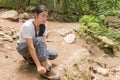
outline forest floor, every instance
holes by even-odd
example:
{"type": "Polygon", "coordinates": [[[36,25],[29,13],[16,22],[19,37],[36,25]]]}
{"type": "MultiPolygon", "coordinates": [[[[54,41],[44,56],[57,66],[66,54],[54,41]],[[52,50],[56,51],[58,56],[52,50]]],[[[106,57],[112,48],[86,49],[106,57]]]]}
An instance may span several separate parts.
{"type": "MultiPolygon", "coordinates": [[[[35,66],[31,65],[30,65],[23,59],[21,55],[20,56],[16,50],[16,46],[17,40],[16,38],[13,42],[4,41],[0,42],[0,80],[46,80],[44,79],[40,79],[40,75],[37,73],[36,68],[35,66]]],[[[81,38],[78,35],[74,43],[70,44],[65,43],[63,37],[61,36],[56,35],[58,34],[52,34],[56,36],[53,38],[57,39],[55,41],[47,42],[47,45],[53,48],[58,51],[59,55],[54,61],[51,61],[51,62],[56,64],[55,70],[56,69],[57,71],[58,66],[62,64],[67,61],[69,57],[73,56],[73,53],[79,52],[78,49],[84,47],[88,46],[88,45],[85,40],[81,38]]],[[[117,53],[117,57],[109,57],[105,58],[101,53],[101,50],[99,49],[95,46],[94,46],[90,48],[93,54],[91,54],[91,59],[92,57],[94,61],[99,61],[99,63],[103,63],[106,64],[107,68],[111,68],[113,67],[120,66],[120,55],[118,54],[117,53]]],[[[48,27],[48,31],[56,31],[63,27],[64,28],[68,28],[76,26],[80,26],[80,24],[78,23],[70,23],[54,22],[48,21],[47,23],[48,27]]],[[[12,28],[16,28],[14,29],[18,32],[23,23],[21,22],[15,22],[7,20],[0,18],[0,27],[2,27],[3,31],[4,31],[11,27],[12,28]]],[[[114,76],[113,79],[107,79],[105,78],[100,80],[114,80],[115,78],[114,76]]],[[[120,75],[117,75],[118,78],[120,75]]],[[[117,78],[116,80],[118,80],[117,78]]]]}

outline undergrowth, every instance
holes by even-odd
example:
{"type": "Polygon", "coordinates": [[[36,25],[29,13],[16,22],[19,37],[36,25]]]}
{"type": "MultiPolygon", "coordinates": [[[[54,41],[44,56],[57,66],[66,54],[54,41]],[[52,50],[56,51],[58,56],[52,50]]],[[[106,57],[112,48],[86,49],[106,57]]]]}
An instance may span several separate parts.
{"type": "Polygon", "coordinates": [[[92,42],[98,46],[102,49],[103,49],[106,54],[108,52],[109,54],[109,51],[113,53],[115,53],[115,52],[120,50],[120,38],[119,34],[120,36],[120,32],[119,30],[108,27],[107,28],[104,24],[103,26],[102,20],[106,18],[105,17],[104,15],[100,16],[88,15],[86,15],[82,17],[79,21],[81,24],[81,26],[77,29],[76,30],[80,35],[81,36],[87,40],[88,42],[92,42]],[[98,39],[98,36],[103,36],[110,40],[114,43],[112,46],[106,43],[101,40],[98,39]]]}

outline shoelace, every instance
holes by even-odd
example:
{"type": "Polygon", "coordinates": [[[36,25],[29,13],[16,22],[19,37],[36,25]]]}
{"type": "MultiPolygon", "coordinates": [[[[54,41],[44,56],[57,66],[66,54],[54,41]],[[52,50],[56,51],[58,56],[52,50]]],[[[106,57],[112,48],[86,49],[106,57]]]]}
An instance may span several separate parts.
{"type": "Polygon", "coordinates": [[[54,71],[50,70],[51,71],[47,71],[46,74],[48,76],[55,76],[56,75],[54,71]]]}
{"type": "Polygon", "coordinates": [[[47,71],[46,74],[48,76],[54,76],[55,74],[56,73],[52,70],[52,66],[49,66],[46,71],[47,71]]]}

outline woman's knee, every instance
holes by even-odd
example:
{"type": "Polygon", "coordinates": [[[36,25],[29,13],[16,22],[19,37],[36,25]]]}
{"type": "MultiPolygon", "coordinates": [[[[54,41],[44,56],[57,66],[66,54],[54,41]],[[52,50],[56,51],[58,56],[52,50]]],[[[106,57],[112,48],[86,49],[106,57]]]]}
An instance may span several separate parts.
{"type": "Polygon", "coordinates": [[[49,59],[52,60],[56,58],[57,58],[58,55],[57,50],[56,52],[53,48],[47,47],[49,59]]]}
{"type": "Polygon", "coordinates": [[[49,57],[50,60],[53,60],[57,58],[58,54],[56,51],[54,54],[50,54],[49,57]]]}
{"type": "Polygon", "coordinates": [[[48,56],[44,56],[40,57],[41,56],[38,57],[40,62],[43,62],[47,60],[48,58],[48,56]]]}

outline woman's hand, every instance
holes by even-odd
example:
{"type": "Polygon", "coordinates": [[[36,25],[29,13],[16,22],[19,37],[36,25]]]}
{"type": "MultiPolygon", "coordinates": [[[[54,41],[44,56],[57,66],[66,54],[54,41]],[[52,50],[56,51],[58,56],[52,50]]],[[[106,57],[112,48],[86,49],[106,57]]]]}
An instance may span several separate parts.
{"type": "Polygon", "coordinates": [[[30,54],[35,63],[37,67],[37,71],[41,74],[45,74],[46,73],[46,69],[42,66],[41,65],[36,53],[35,46],[34,48],[33,40],[29,38],[26,38],[26,43],[27,41],[28,48],[30,52],[30,54]]]}
{"type": "Polygon", "coordinates": [[[41,74],[45,74],[46,73],[46,69],[42,66],[38,66],[40,67],[37,67],[37,71],[41,74]]]}

